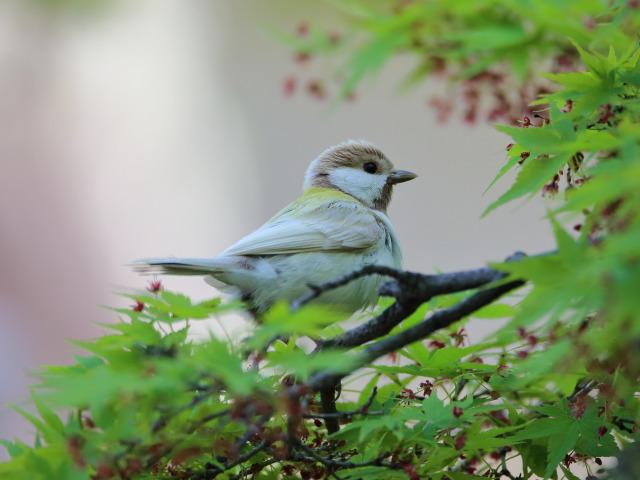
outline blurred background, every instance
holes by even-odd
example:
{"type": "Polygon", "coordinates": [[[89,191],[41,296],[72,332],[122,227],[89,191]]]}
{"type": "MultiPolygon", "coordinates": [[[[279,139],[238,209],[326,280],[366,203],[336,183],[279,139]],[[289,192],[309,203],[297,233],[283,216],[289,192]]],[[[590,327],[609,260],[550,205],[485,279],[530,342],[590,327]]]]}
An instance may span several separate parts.
{"type": "MultiPolygon", "coordinates": [[[[439,123],[428,101],[443,86],[433,83],[400,94],[398,86],[413,65],[410,59],[397,59],[373,81],[360,88],[353,100],[337,105],[304,92],[305,83],[335,67],[326,64],[327,71],[307,71],[273,32],[294,33],[300,22],[311,21],[339,31],[338,15],[325,4],[308,0],[152,0],[93,2],[50,2],[30,0],[0,0],[0,432],[0,438],[20,437],[31,443],[29,426],[7,404],[27,405],[32,373],[38,366],[70,362],[74,347],[67,341],[100,335],[99,323],[115,322],[117,315],[99,306],[127,307],[131,303],[113,292],[144,287],[148,280],[133,273],[127,265],[135,259],[157,256],[213,256],[260,225],[299,194],[306,165],[327,147],[350,138],[366,138],[379,146],[399,168],[419,173],[419,179],[397,187],[389,213],[402,240],[406,269],[427,272],[474,268],[517,251],[540,252],[554,245],[544,222],[544,202],[537,198],[516,209],[504,207],[480,221],[481,212],[513,181],[509,176],[484,196],[483,192],[504,162],[507,138],[487,125],[471,126],[454,117],[446,124],[439,123]],[[292,74],[301,80],[294,95],[284,87],[292,74]]],[[[215,294],[200,278],[166,278],[163,285],[198,299],[215,294]]],[[[472,343],[482,338],[482,326],[469,335],[472,343]]]]}

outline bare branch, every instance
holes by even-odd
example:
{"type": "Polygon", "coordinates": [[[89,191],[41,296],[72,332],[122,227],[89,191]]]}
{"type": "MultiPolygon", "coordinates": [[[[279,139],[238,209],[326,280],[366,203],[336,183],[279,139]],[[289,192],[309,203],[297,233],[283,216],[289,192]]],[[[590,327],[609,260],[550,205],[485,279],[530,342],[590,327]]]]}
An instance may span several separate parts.
{"type": "MultiPolygon", "coordinates": [[[[403,320],[415,312],[418,307],[435,296],[473,289],[498,281],[506,277],[505,273],[486,267],[472,270],[433,275],[426,275],[409,272],[403,272],[385,267],[368,266],[333,282],[316,287],[317,291],[323,292],[344,284],[366,274],[377,273],[385,273],[395,277],[393,281],[383,283],[379,287],[379,293],[384,296],[393,296],[398,300],[376,317],[363,324],[336,337],[319,342],[318,349],[333,348],[346,348],[361,345],[387,334],[403,320]]],[[[516,261],[526,257],[523,253],[517,252],[505,261],[516,261]]]]}
{"type": "Polygon", "coordinates": [[[323,414],[329,415],[328,416],[325,421],[327,431],[330,435],[339,431],[340,427],[338,419],[335,415],[337,414],[336,399],[335,391],[337,383],[332,385],[328,385],[324,388],[320,390],[320,395],[323,414]]]}
{"type": "Polygon", "coordinates": [[[377,393],[377,387],[374,387],[372,393],[367,401],[359,408],[354,410],[344,411],[340,411],[333,413],[328,413],[314,414],[310,413],[302,414],[303,418],[315,418],[320,419],[337,418],[335,419],[349,418],[355,415],[381,415],[383,412],[370,412],[368,411],[377,393]]]}
{"type": "Polygon", "coordinates": [[[449,308],[437,311],[415,326],[393,336],[368,346],[365,351],[368,363],[378,358],[401,348],[409,344],[423,339],[436,331],[447,327],[468,315],[491,303],[503,295],[523,285],[524,281],[517,280],[506,283],[490,289],[482,290],[449,308]]]}
{"type": "MultiPolygon", "coordinates": [[[[521,286],[526,282],[518,280],[501,284],[495,287],[480,291],[449,308],[437,311],[415,326],[393,336],[367,346],[357,362],[360,367],[368,364],[378,358],[401,348],[411,343],[422,340],[434,332],[447,327],[457,321],[487,305],[508,292],[521,286]]],[[[347,375],[346,373],[340,374],[324,372],[319,372],[310,379],[309,386],[316,390],[321,390],[335,384],[347,375]]]]}

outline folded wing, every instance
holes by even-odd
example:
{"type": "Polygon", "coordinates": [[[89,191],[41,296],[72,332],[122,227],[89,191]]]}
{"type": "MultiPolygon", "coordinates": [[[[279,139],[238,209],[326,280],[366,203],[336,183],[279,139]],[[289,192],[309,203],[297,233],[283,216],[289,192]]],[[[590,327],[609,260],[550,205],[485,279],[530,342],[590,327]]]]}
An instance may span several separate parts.
{"type": "Polygon", "coordinates": [[[309,207],[309,202],[291,204],[259,229],[248,235],[224,251],[222,255],[268,255],[289,254],[316,251],[353,251],[369,248],[378,243],[384,236],[384,228],[370,210],[359,202],[345,201],[337,201],[329,203],[324,202],[316,207],[309,207]]]}

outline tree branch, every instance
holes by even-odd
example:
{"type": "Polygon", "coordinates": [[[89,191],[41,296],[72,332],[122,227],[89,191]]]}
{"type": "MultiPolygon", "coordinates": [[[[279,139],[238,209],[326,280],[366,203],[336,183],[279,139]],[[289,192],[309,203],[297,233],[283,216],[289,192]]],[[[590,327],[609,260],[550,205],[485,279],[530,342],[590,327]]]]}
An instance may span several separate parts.
{"type": "MultiPolygon", "coordinates": [[[[378,289],[379,293],[384,296],[394,296],[397,301],[375,318],[336,337],[319,342],[318,349],[333,348],[347,348],[361,345],[376,338],[386,335],[403,320],[415,312],[418,307],[435,296],[463,291],[480,287],[503,279],[507,274],[488,267],[464,271],[433,275],[427,275],[410,272],[402,272],[388,267],[372,266],[367,266],[332,282],[317,286],[313,293],[299,299],[294,304],[304,304],[326,291],[336,288],[365,275],[372,274],[382,274],[393,276],[394,280],[381,284],[378,289]]],[[[524,253],[518,252],[507,258],[506,262],[519,260],[525,257],[524,253]]]]}
{"type": "MultiPolygon", "coordinates": [[[[503,280],[508,274],[488,267],[473,270],[436,275],[426,275],[390,270],[385,267],[381,269],[367,267],[328,284],[317,286],[313,297],[308,296],[303,299],[305,303],[327,289],[336,288],[365,274],[391,272],[395,280],[381,284],[378,291],[383,295],[394,296],[397,300],[377,317],[336,337],[320,342],[316,350],[323,350],[329,348],[346,348],[362,345],[387,334],[399,323],[413,313],[421,304],[438,295],[476,288],[503,280]]],[[[505,294],[523,285],[524,280],[513,280],[505,283],[499,283],[494,287],[481,290],[451,307],[435,312],[418,324],[400,333],[367,346],[356,363],[358,368],[368,364],[380,357],[397,350],[411,343],[422,340],[436,331],[445,328],[468,315],[491,303],[505,294]]],[[[309,387],[321,391],[333,389],[348,373],[338,373],[321,371],[311,377],[309,387]]],[[[519,252],[507,258],[507,261],[518,261],[526,256],[519,252]]]]}

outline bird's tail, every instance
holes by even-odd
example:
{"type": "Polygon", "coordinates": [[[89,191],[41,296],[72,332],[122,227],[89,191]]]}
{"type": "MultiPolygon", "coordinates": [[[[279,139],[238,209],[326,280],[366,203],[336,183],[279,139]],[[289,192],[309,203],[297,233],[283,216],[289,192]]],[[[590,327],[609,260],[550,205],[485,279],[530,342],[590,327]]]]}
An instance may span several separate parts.
{"type": "Polygon", "coordinates": [[[134,271],[143,274],[158,274],[181,275],[210,275],[223,272],[229,268],[234,261],[230,258],[227,259],[218,257],[212,259],[190,258],[157,258],[138,260],[132,264],[134,271]]]}

